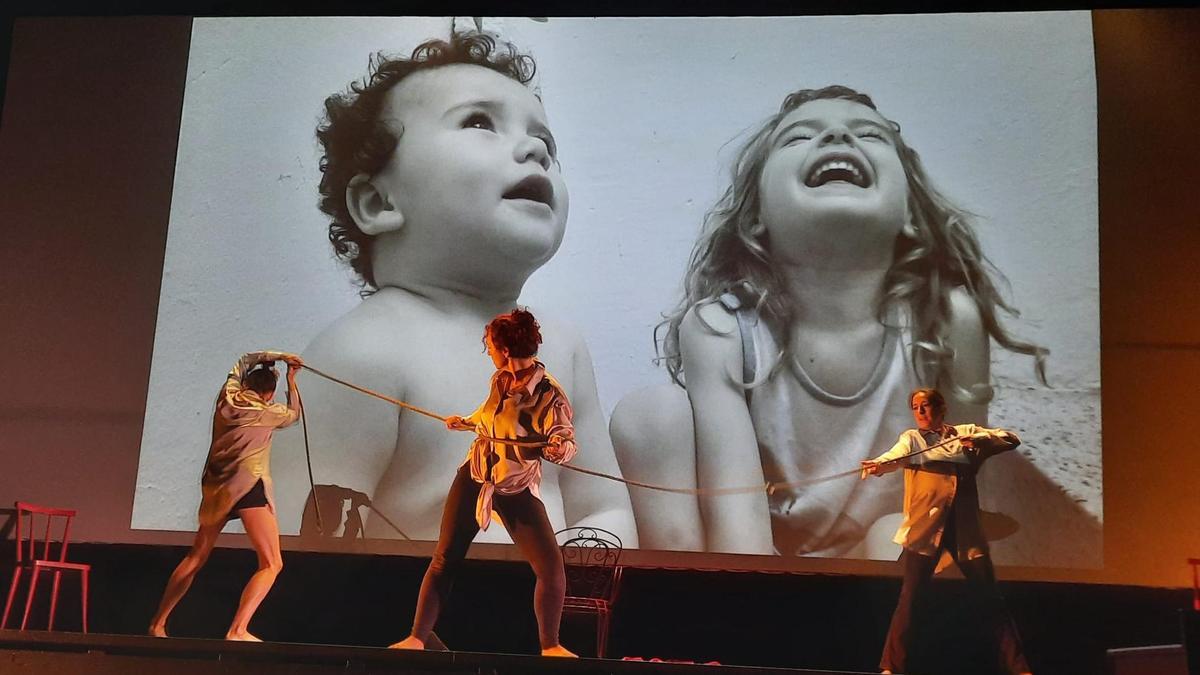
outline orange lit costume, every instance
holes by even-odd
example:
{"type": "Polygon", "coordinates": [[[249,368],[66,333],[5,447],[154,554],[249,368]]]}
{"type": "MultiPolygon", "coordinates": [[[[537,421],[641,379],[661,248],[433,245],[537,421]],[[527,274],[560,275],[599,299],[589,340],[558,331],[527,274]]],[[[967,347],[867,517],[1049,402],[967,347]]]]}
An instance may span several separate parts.
{"type": "Polygon", "coordinates": [[[514,495],[527,489],[540,500],[541,457],[558,464],[569,462],[577,452],[572,425],[573,412],[565,392],[540,361],[535,361],[534,370],[521,388],[510,371],[499,370],[492,376],[488,399],[466,419],[481,433],[492,438],[538,441],[557,435],[565,439],[555,450],[547,446],[543,452],[489,441],[478,436],[470,448],[464,463],[469,465],[472,480],[482,485],[476,506],[476,521],[485,532],[491,522],[493,494],[514,495]]]}

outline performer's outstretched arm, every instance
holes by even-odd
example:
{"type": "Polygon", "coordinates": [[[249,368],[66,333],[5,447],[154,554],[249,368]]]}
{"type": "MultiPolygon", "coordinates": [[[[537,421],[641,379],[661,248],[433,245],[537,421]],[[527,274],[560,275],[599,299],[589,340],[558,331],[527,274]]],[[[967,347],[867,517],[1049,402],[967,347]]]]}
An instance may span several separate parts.
{"type": "Polygon", "coordinates": [[[913,451],[912,431],[905,431],[900,436],[896,444],[876,458],[862,461],[861,466],[860,478],[864,479],[870,475],[882,475],[897,470],[903,466],[903,462],[896,461],[913,451]]]}

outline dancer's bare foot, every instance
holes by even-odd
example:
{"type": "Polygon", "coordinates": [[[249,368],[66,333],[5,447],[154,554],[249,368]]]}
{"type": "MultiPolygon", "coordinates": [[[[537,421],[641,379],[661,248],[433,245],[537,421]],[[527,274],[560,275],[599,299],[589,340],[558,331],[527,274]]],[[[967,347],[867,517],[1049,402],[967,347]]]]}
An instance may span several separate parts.
{"type": "Polygon", "coordinates": [[[577,658],[579,656],[560,645],[556,645],[549,648],[545,648],[541,650],[541,655],[551,657],[560,657],[577,658]]]}
{"type": "Polygon", "coordinates": [[[425,649],[425,642],[411,635],[401,641],[389,645],[389,649],[416,650],[421,650],[425,649]]]}
{"type": "Polygon", "coordinates": [[[262,640],[247,631],[231,631],[226,634],[225,639],[232,641],[263,642],[262,640]]]}
{"type": "Polygon", "coordinates": [[[165,625],[151,625],[147,631],[148,636],[164,638],[169,637],[167,633],[165,625]]]}

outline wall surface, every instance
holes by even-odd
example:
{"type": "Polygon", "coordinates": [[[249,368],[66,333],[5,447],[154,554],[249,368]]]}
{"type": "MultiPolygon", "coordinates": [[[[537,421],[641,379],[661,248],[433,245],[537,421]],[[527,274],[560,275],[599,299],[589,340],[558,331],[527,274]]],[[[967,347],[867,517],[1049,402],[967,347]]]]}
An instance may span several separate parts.
{"type": "MultiPolygon", "coordinates": [[[[6,214],[0,301],[0,369],[9,384],[0,394],[0,445],[6,469],[0,474],[0,501],[23,500],[75,504],[84,514],[77,534],[87,541],[184,543],[187,534],[131,532],[128,528],[150,367],[190,33],[190,19],[110,20],[101,40],[87,20],[58,20],[37,25],[44,39],[23,41],[22,31],[14,32],[12,61],[36,65],[23,76],[15,68],[8,78],[0,153],[0,211],[6,214]]],[[[1105,569],[1097,572],[1007,570],[1008,577],[1055,578],[1156,586],[1183,586],[1191,583],[1184,560],[1200,551],[1200,503],[1195,498],[1200,449],[1187,433],[1200,402],[1193,382],[1200,378],[1200,299],[1192,271],[1200,243],[1200,202],[1193,186],[1200,184],[1200,137],[1192,129],[1200,95],[1199,14],[1188,11],[1102,12],[1093,15],[1098,107],[1101,320],[1104,442],[1105,569]]]]}

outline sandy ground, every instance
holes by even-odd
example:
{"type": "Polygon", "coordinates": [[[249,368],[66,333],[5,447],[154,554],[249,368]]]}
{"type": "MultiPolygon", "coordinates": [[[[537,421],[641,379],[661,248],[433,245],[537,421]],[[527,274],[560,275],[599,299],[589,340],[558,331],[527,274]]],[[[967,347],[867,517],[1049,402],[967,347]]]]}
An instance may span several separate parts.
{"type": "Polygon", "coordinates": [[[1049,389],[1042,387],[1018,389],[998,386],[989,410],[990,425],[1014,430],[1024,440],[1019,450],[1049,477],[1060,485],[1090,513],[1103,520],[1100,409],[1100,389],[1049,389]]]}

